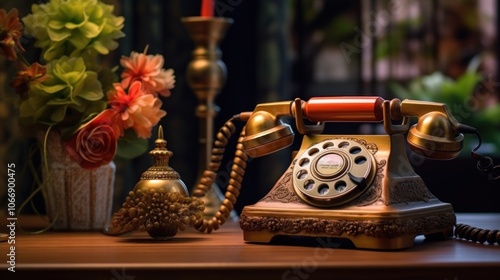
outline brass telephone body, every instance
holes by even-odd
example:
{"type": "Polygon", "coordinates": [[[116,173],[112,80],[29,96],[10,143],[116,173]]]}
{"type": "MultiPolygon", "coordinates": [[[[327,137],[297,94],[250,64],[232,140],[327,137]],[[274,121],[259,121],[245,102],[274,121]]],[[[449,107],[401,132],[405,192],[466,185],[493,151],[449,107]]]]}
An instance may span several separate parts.
{"type": "Polygon", "coordinates": [[[161,125],[158,132],[157,147],[149,153],[154,157],[154,165],[143,174],[141,180],[127,198],[121,209],[113,215],[112,226],[104,232],[109,235],[119,235],[143,228],[155,239],[169,239],[189,224],[200,232],[209,233],[220,228],[230,216],[239,195],[249,157],[261,157],[293,144],[294,134],[290,126],[280,121],[284,117],[295,117],[297,131],[304,135],[302,144],[289,167],[266,196],[254,205],[245,206],[240,216],[240,224],[247,242],[270,242],[273,237],[279,235],[348,238],[358,248],[389,250],[411,247],[417,235],[452,236],[454,227],[456,237],[478,242],[500,243],[500,231],[486,230],[456,223],[455,215],[450,204],[441,202],[428,190],[423,181],[413,170],[407,158],[404,134],[408,134],[407,143],[414,151],[427,157],[438,159],[453,159],[462,149],[463,133],[475,133],[480,143],[471,152],[472,157],[478,160],[477,169],[491,180],[500,179],[500,165],[494,166],[491,158],[482,156],[476,152],[481,143],[477,130],[457,122],[444,104],[409,100],[384,100],[379,97],[319,97],[304,101],[297,99],[292,102],[259,103],[253,112],[243,112],[234,116],[224,124],[216,135],[209,163],[191,196],[178,188],[182,184],[179,175],[167,164],[172,152],[167,150],[161,125]],[[238,139],[224,198],[217,212],[208,218],[202,217],[204,207],[201,198],[205,197],[217,176],[229,138],[236,132],[234,120],[247,121],[238,139]],[[383,122],[386,135],[322,135],[326,121],[362,122],[383,122]],[[418,123],[410,128],[409,117],[418,117],[418,123]],[[304,118],[318,123],[306,126],[304,118]]]}
{"type": "Polygon", "coordinates": [[[279,116],[293,116],[296,120],[298,130],[304,134],[300,149],[287,170],[265,197],[253,205],[244,207],[240,217],[240,225],[244,233],[244,241],[268,243],[276,235],[348,238],[358,248],[390,250],[411,247],[417,235],[436,235],[444,238],[452,236],[456,219],[452,206],[437,199],[428,189],[420,176],[415,173],[406,155],[406,142],[404,134],[408,133],[408,143],[416,152],[435,158],[452,159],[461,151],[463,135],[457,132],[458,123],[451,115],[444,104],[407,100],[402,101],[396,100],[388,101],[378,97],[330,97],[326,98],[313,98],[306,102],[299,100],[287,104],[283,102],[257,106],[247,123],[243,145],[250,156],[262,156],[287,145],[294,133],[279,120],[279,116]],[[374,122],[383,121],[387,135],[320,135],[325,121],[365,121],[374,122]],[[269,121],[259,121],[259,125],[253,125],[252,118],[267,114],[274,115],[269,121]],[[419,117],[418,125],[409,128],[409,117],[419,117]],[[318,122],[318,125],[303,125],[303,118],[318,122]],[[402,121],[399,125],[391,124],[396,120],[402,121]]]}

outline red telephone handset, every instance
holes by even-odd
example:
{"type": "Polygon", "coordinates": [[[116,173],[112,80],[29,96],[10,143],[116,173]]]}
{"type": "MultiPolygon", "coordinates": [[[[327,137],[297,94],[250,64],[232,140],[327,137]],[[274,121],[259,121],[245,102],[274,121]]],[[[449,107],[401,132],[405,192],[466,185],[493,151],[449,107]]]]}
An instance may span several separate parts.
{"type": "Polygon", "coordinates": [[[383,105],[384,99],[377,96],[363,96],[353,97],[314,97],[303,103],[302,108],[304,117],[311,121],[322,122],[379,122],[383,120],[383,105]]]}

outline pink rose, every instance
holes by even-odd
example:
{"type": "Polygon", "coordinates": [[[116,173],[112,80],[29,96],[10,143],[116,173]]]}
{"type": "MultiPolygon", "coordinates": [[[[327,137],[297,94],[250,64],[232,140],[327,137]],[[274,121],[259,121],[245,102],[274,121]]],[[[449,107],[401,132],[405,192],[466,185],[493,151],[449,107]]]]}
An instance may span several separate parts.
{"type": "Polygon", "coordinates": [[[66,150],[72,159],[76,161],[82,168],[89,169],[95,169],[112,161],[115,155],[117,147],[117,138],[112,120],[116,113],[112,110],[107,109],[90,121],[79,128],[65,144],[66,150]]]}

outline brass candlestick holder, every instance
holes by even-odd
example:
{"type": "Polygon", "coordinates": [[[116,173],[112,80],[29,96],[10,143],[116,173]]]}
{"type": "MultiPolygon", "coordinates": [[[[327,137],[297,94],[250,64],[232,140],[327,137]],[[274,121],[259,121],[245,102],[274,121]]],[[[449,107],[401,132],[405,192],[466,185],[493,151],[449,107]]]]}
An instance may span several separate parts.
{"type": "MultiPolygon", "coordinates": [[[[221,59],[222,53],[218,45],[225,35],[227,28],[232,24],[233,20],[228,18],[214,17],[186,17],[181,19],[195,45],[192,54],[192,59],[188,65],[187,72],[187,83],[194,92],[198,99],[198,105],[195,112],[200,121],[199,130],[199,167],[198,178],[202,178],[202,173],[207,169],[210,159],[214,135],[213,120],[219,111],[219,107],[215,104],[214,100],[224,85],[227,77],[227,69],[225,64],[221,59]]],[[[221,190],[214,182],[203,199],[205,204],[205,209],[204,216],[209,217],[213,216],[219,209],[223,196],[221,190]]]]}

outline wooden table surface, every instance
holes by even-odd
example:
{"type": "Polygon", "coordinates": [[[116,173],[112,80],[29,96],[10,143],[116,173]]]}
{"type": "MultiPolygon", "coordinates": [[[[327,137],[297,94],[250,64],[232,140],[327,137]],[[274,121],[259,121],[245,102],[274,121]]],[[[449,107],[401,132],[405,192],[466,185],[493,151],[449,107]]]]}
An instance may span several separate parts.
{"type": "MultiPolygon", "coordinates": [[[[422,237],[417,237],[414,247],[391,252],[337,248],[338,244],[331,244],[326,248],[328,240],[301,239],[286,243],[270,244],[251,244],[244,242],[241,229],[235,222],[224,225],[217,233],[202,234],[190,229],[179,233],[172,241],[154,241],[143,232],[136,232],[131,235],[116,237],[107,236],[99,232],[60,232],[50,231],[39,234],[32,234],[16,231],[15,255],[16,259],[15,274],[8,271],[7,256],[10,244],[1,241],[1,279],[14,279],[10,276],[23,276],[44,279],[105,279],[109,280],[170,279],[322,279],[442,279],[456,280],[469,279],[500,279],[500,246],[480,244],[461,240],[427,241],[422,237]]],[[[490,229],[500,229],[500,213],[490,214],[457,214],[458,222],[490,229]]],[[[26,228],[26,223],[36,224],[32,217],[20,217],[17,222],[26,228]]]]}

